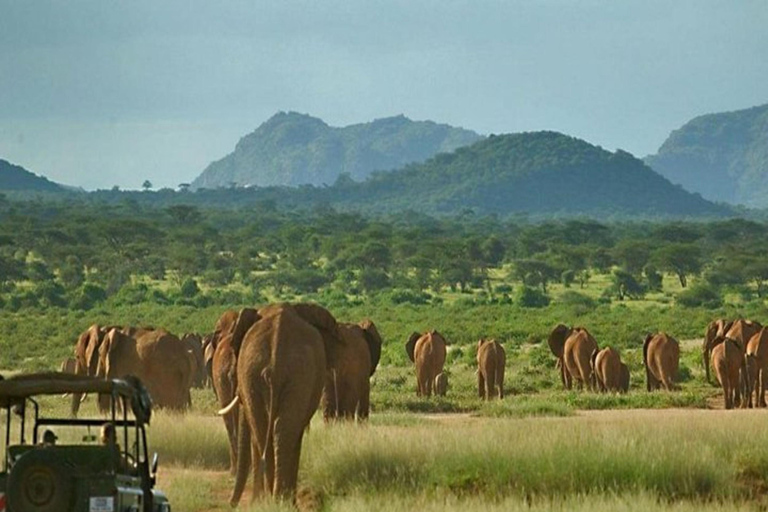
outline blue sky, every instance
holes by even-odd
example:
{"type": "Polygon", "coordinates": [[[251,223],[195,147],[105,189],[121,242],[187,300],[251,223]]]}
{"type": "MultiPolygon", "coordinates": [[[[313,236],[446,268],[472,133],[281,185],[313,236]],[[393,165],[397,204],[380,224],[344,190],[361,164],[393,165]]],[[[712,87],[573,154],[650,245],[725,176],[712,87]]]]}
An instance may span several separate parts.
{"type": "Polygon", "coordinates": [[[465,127],[484,134],[553,129],[611,149],[621,148],[641,157],[654,152],[671,131],[696,115],[768,104],[768,1],[479,1],[170,1],[73,1],[0,0],[0,156],[59,182],[88,188],[138,188],[146,178],[159,188],[193,180],[211,161],[230,153],[237,141],[279,110],[309,113],[336,127],[399,114],[465,127]]]}

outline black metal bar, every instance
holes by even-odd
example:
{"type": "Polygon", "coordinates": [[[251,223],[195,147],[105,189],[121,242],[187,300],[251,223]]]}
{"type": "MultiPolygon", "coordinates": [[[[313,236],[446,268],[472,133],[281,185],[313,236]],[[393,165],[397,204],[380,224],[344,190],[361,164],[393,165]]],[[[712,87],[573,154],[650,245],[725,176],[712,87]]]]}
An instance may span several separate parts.
{"type": "MultiPolygon", "coordinates": [[[[38,425],[65,426],[95,426],[99,427],[105,424],[104,419],[71,419],[49,418],[42,418],[38,420],[38,425]]],[[[136,425],[137,421],[132,419],[128,419],[123,421],[119,420],[115,421],[116,426],[122,426],[131,427],[136,425]]]]}
{"type": "Polygon", "coordinates": [[[10,444],[11,422],[11,410],[10,406],[7,410],[6,428],[5,445],[4,449],[5,457],[4,466],[4,470],[7,474],[8,470],[8,448],[10,444]]]}

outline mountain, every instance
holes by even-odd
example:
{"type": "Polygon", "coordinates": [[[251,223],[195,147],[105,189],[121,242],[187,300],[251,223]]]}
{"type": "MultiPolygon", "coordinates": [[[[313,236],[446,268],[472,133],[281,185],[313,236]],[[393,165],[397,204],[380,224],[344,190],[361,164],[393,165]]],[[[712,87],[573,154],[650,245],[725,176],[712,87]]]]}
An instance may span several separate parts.
{"type": "MultiPolygon", "coordinates": [[[[728,205],[712,203],[673,184],[629,153],[620,150],[610,152],[582,140],[554,132],[534,132],[492,136],[450,153],[441,153],[421,164],[411,164],[399,170],[374,173],[362,183],[343,176],[331,186],[269,187],[202,189],[186,194],[176,194],[170,199],[207,207],[249,208],[255,205],[271,205],[286,209],[303,209],[329,206],[342,211],[353,211],[372,215],[415,212],[432,215],[456,215],[472,212],[477,215],[495,214],[500,216],[527,215],[533,219],[582,216],[606,220],[614,219],[709,218],[735,215],[728,205]]],[[[138,201],[153,200],[153,195],[138,193],[133,195],[138,201]]]]}
{"type": "Polygon", "coordinates": [[[481,136],[474,132],[428,121],[413,121],[401,115],[340,128],[331,127],[318,118],[292,112],[280,112],[240,140],[232,153],[210,164],[192,183],[192,189],[240,186],[263,186],[284,185],[288,186],[333,184],[341,174],[346,173],[354,180],[364,180],[374,171],[396,169],[413,162],[422,162],[438,153],[451,151],[479,140],[481,136]]]}
{"type": "Polygon", "coordinates": [[[768,104],[738,111],[705,115],[695,118],[673,132],[662,145],[656,155],[646,157],[645,161],[654,169],[675,183],[680,184],[688,190],[699,193],[707,199],[756,207],[768,207],[768,104]]]}
{"type": "Polygon", "coordinates": [[[20,166],[12,164],[7,161],[0,159],[0,190],[5,191],[35,191],[60,192],[65,190],[62,186],[50,181],[44,177],[36,175],[20,166]]]}

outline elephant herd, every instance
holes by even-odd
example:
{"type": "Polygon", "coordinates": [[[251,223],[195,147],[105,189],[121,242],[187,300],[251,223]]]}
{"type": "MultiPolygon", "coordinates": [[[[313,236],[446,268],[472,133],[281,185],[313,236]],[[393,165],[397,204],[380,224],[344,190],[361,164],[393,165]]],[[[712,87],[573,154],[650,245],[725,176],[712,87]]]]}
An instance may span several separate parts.
{"type": "MultiPolygon", "coordinates": [[[[240,502],[249,473],[254,475],[254,498],[265,493],[290,498],[295,496],[302,439],[316,410],[321,406],[324,419],[367,419],[370,407],[370,378],[375,372],[381,356],[382,339],[374,323],[366,318],[357,323],[339,323],[329,311],[319,305],[306,303],[282,303],[222,313],[210,335],[187,334],[180,338],[163,329],[93,325],[78,338],[73,357],[62,365],[63,370],[107,379],[132,374],[143,380],[156,406],[183,411],[191,405],[190,387],[211,385],[218,399],[229,442],[230,468],[236,479],[230,500],[232,506],[240,502]]],[[[764,384],[768,367],[768,332],[755,322],[718,320],[709,325],[703,347],[705,367],[709,379],[709,361],[726,394],[726,408],[738,403],[743,393],[752,405],[751,389],[758,391],[757,404],[765,407],[764,384]]],[[[631,375],[616,349],[608,346],[600,350],[594,337],[585,328],[560,325],[551,330],[548,340],[564,389],[576,387],[608,392],[627,392],[631,375]]],[[[445,395],[449,383],[445,368],[447,341],[438,331],[412,333],[404,347],[415,367],[417,396],[445,395]]],[[[642,347],[647,389],[674,389],[679,359],[679,343],[664,332],[647,336],[642,347]]],[[[503,346],[493,339],[479,339],[477,346],[478,397],[485,399],[503,398],[506,355],[503,346]]],[[[82,396],[72,396],[72,412],[76,415],[82,396]]]]}
{"type": "MultiPolygon", "coordinates": [[[[190,387],[202,387],[205,374],[202,339],[197,334],[186,334],[181,339],[165,330],[146,327],[101,326],[95,323],[79,336],[74,348],[74,358],[69,358],[62,363],[61,369],[71,373],[109,379],[133,374],[142,380],[153,399],[153,403],[160,408],[183,411],[191,405],[190,387]]],[[[76,416],[84,396],[76,394],[72,396],[72,414],[76,416]]],[[[104,411],[109,400],[99,399],[99,408],[104,411]]]]}
{"type": "MultiPolygon", "coordinates": [[[[549,347],[557,359],[557,366],[564,389],[572,389],[574,381],[579,388],[586,387],[591,390],[607,392],[627,392],[630,384],[630,374],[628,366],[622,362],[618,351],[610,346],[600,350],[594,337],[583,327],[570,327],[560,324],[551,331],[548,340],[549,347]]],[[[646,385],[648,392],[661,388],[672,390],[676,388],[675,380],[679,362],[679,342],[664,332],[654,334],[647,334],[643,344],[643,361],[646,373],[646,385]]]]}
{"type": "Polygon", "coordinates": [[[766,373],[768,369],[768,328],[762,326],[759,322],[743,319],[732,320],[716,319],[708,325],[702,347],[703,359],[707,380],[710,380],[710,365],[723,390],[726,410],[736,407],[766,407],[765,389],[768,384],[766,373]]]}

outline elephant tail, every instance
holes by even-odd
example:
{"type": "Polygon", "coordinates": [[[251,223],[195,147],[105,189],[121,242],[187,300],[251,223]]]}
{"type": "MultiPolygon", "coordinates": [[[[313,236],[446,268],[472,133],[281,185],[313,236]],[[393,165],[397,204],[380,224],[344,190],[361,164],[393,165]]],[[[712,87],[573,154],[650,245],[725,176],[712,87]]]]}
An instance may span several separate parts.
{"type": "Polygon", "coordinates": [[[266,456],[269,450],[269,447],[272,441],[273,432],[276,413],[276,404],[274,398],[274,388],[272,380],[272,375],[270,369],[268,367],[262,371],[262,377],[269,391],[269,401],[267,423],[267,429],[263,446],[264,448],[260,458],[259,474],[263,480],[266,469],[266,456]]]}

